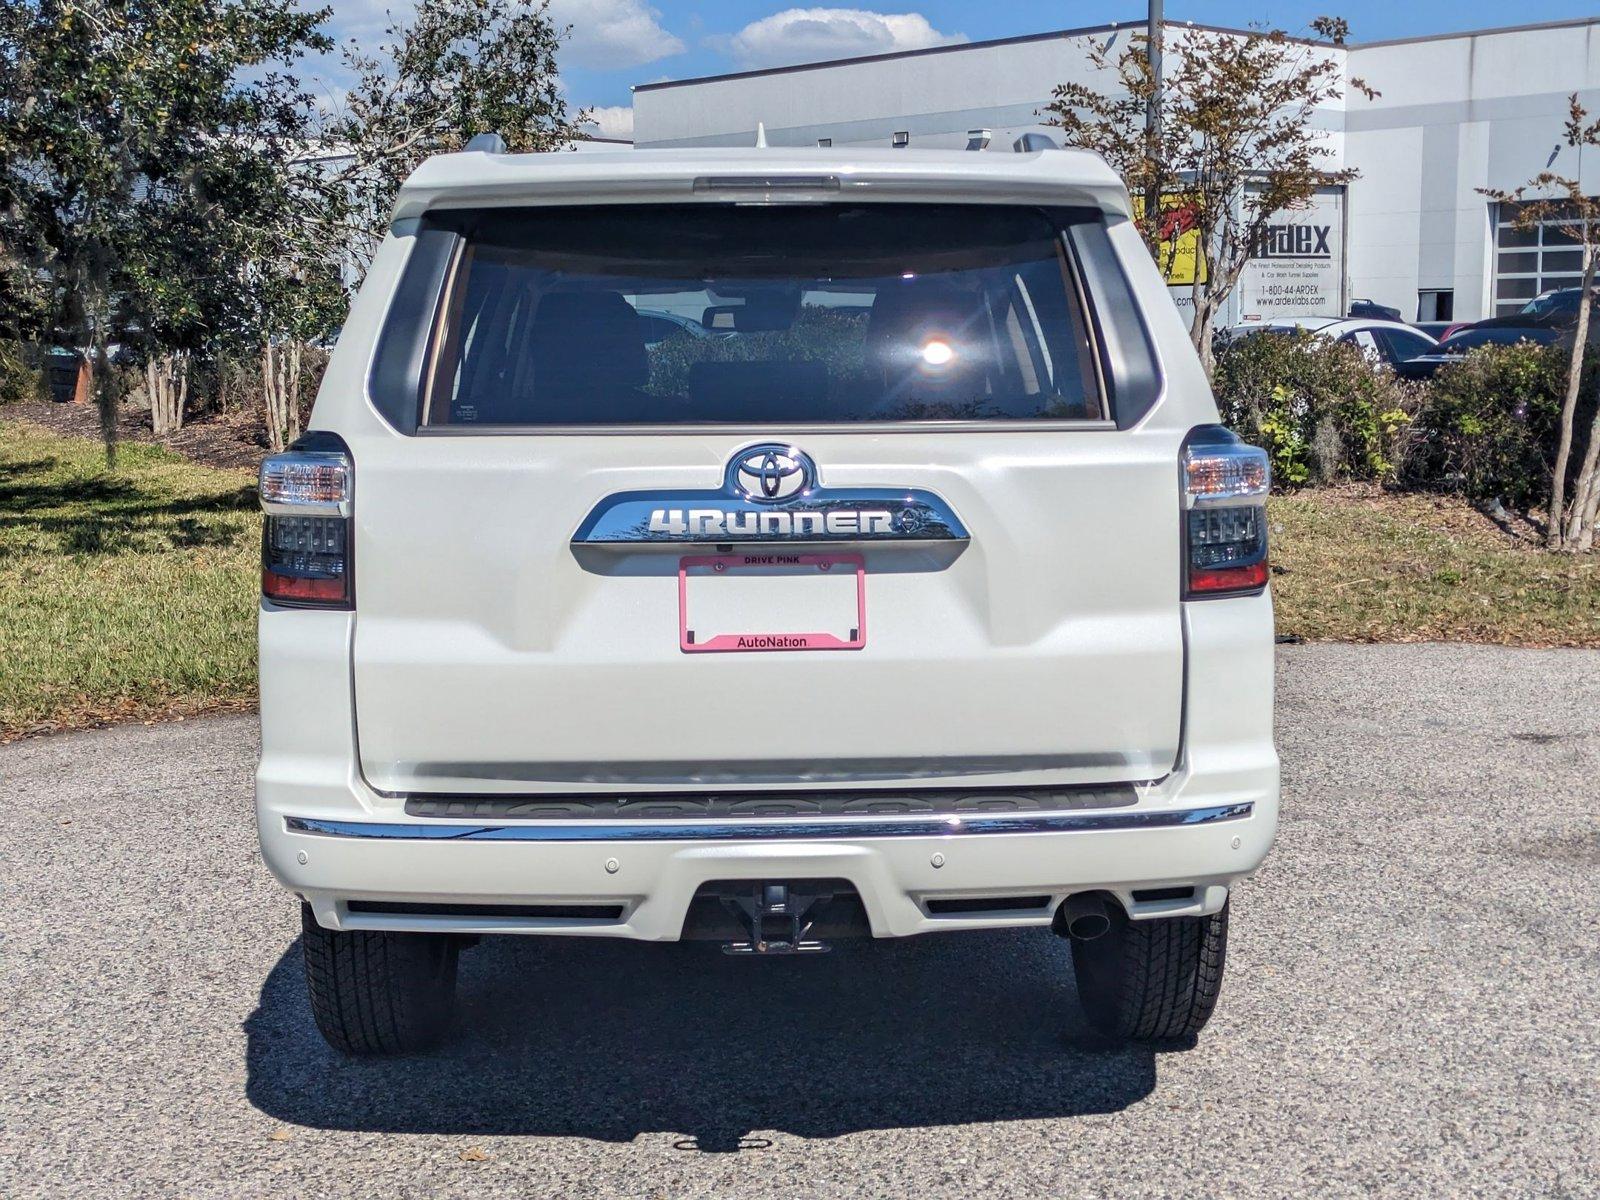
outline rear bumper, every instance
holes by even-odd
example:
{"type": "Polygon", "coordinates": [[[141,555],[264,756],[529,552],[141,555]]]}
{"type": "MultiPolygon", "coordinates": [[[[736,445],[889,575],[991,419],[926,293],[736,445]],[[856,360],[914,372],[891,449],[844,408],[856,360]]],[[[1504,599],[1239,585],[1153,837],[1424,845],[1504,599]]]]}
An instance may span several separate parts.
{"type": "Polygon", "coordinates": [[[856,889],[874,936],[901,936],[944,929],[1047,924],[1057,904],[1073,891],[1106,890],[1116,894],[1136,917],[1216,911],[1233,882],[1256,867],[1271,841],[1275,817],[1250,802],[1221,805],[941,821],[859,820],[817,824],[770,820],[737,825],[556,823],[482,826],[265,817],[261,836],[268,863],[284,883],[310,900],[320,922],[329,927],[544,933],[677,940],[697,890],[709,882],[843,879],[856,889]],[[350,900],[521,906],[615,906],[616,918],[394,914],[350,911],[350,900]],[[1049,896],[1047,906],[952,915],[930,914],[928,900],[1049,896]],[[1195,887],[1191,898],[1138,903],[1133,892],[1177,885],[1195,887]]]}
{"type": "Polygon", "coordinates": [[[326,662],[348,638],[347,614],[304,614],[323,622],[326,643],[315,647],[308,621],[298,623],[303,664],[281,651],[263,681],[263,754],[257,777],[257,815],[264,860],[279,882],[311,903],[319,923],[330,928],[558,934],[676,941],[682,934],[691,903],[705,884],[843,880],[856,890],[873,936],[900,936],[942,930],[1049,924],[1059,902],[1076,891],[1107,891],[1136,918],[1216,912],[1233,885],[1258,867],[1271,846],[1278,820],[1278,761],[1271,742],[1271,602],[1265,596],[1187,606],[1189,708],[1183,761],[1165,779],[1137,787],[1137,802],[1121,807],[1054,812],[902,817],[776,818],[647,821],[419,819],[405,815],[403,799],[374,793],[360,777],[348,691],[327,686],[326,662]],[[462,915],[461,905],[560,908],[556,915],[462,915]],[[1006,899],[1041,897],[1027,908],[962,904],[959,915],[929,901],[1006,899]],[[1193,888],[1181,899],[1140,899],[1135,891],[1193,888]],[[351,910],[351,901],[407,905],[407,912],[351,910]],[[447,913],[418,912],[429,905],[458,907],[447,913]],[[600,907],[603,917],[570,914],[600,907]]]}

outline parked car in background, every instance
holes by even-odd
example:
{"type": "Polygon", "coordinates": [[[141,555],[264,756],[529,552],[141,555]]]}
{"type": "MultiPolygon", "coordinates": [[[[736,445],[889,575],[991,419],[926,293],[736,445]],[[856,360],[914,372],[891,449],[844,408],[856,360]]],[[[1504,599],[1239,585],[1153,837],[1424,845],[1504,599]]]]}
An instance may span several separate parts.
{"type": "Polygon", "coordinates": [[[1238,326],[1229,331],[1231,337],[1251,336],[1263,333],[1285,335],[1298,330],[1359,348],[1376,365],[1390,368],[1421,355],[1432,353],[1437,347],[1436,339],[1400,321],[1353,319],[1325,316],[1279,318],[1247,326],[1238,326]]]}
{"type": "MultiPolygon", "coordinates": [[[[1535,323],[1552,325],[1561,328],[1571,328],[1577,324],[1581,287],[1571,287],[1544,292],[1528,302],[1516,317],[1535,323]]],[[[1600,289],[1593,289],[1591,293],[1591,320],[1600,315],[1600,289]]],[[[1510,321],[1516,318],[1501,318],[1502,321],[1510,321]]]]}
{"type": "MultiPolygon", "coordinates": [[[[1531,326],[1547,326],[1561,330],[1573,328],[1577,322],[1579,287],[1549,290],[1531,299],[1515,313],[1474,322],[1458,322],[1450,324],[1439,337],[1442,341],[1466,330],[1490,328],[1523,328],[1531,326]]],[[[1591,322],[1600,323],[1600,287],[1591,292],[1591,322]]]]}
{"type": "Polygon", "coordinates": [[[1383,305],[1371,299],[1356,299],[1352,301],[1347,315],[1351,318],[1400,322],[1402,315],[1400,309],[1383,305]]]}
{"type": "Polygon", "coordinates": [[[1514,344],[1522,340],[1544,345],[1551,344],[1561,339],[1562,331],[1552,326],[1528,325],[1494,325],[1486,322],[1463,330],[1442,342],[1431,352],[1413,357],[1396,365],[1396,373],[1405,379],[1422,380],[1431,378],[1442,367],[1461,358],[1474,349],[1491,344],[1514,344]]]}
{"type": "Polygon", "coordinates": [[[1437,341],[1441,341],[1452,333],[1464,328],[1464,323],[1452,321],[1433,321],[1429,322],[1414,322],[1411,327],[1429,336],[1437,341]]]}

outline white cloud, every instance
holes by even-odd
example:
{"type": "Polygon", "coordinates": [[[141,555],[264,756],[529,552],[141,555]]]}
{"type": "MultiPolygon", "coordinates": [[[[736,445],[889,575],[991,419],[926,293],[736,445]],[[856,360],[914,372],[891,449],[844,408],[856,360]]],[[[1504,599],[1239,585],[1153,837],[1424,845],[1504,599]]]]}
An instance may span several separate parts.
{"type": "Polygon", "coordinates": [[[584,127],[586,131],[600,137],[609,138],[632,139],[634,127],[634,109],[630,106],[594,106],[584,127]]]}
{"type": "Polygon", "coordinates": [[[933,27],[926,17],[918,13],[887,14],[855,9],[831,8],[795,9],[786,10],[750,23],[730,37],[715,39],[714,44],[734,57],[744,67],[763,67],[908,50],[967,42],[965,33],[944,34],[933,27]]]}
{"type": "Polygon", "coordinates": [[[571,32],[562,45],[561,58],[576,65],[596,69],[616,69],[636,66],[683,52],[685,43],[660,25],[658,11],[642,0],[550,0],[548,14],[558,27],[571,25],[571,32]]]}

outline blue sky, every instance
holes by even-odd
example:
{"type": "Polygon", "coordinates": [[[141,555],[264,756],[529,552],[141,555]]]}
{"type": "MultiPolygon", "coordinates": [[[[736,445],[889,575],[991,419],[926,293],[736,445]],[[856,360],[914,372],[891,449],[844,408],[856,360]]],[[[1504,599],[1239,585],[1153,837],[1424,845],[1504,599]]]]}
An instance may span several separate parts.
{"type": "MultiPolygon", "coordinates": [[[[631,126],[629,88],[633,84],[964,41],[972,41],[1143,17],[1143,0],[1088,4],[1078,0],[1003,0],[981,5],[968,0],[905,0],[872,6],[786,4],[755,0],[550,0],[550,13],[573,30],[561,56],[562,77],[572,108],[594,108],[601,132],[625,134],[631,126]]],[[[1167,0],[1167,19],[1231,26],[1265,23],[1293,32],[1304,31],[1313,17],[1326,12],[1347,18],[1355,41],[1366,41],[1587,16],[1595,13],[1595,0],[1531,0],[1512,6],[1480,0],[1234,0],[1167,0]]],[[[386,7],[400,11],[406,0],[333,1],[332,33],[371,44],[382,32],[386,7]]],[[[330,83],[337,87],[337,71],[329,69],[330,83]]]]}

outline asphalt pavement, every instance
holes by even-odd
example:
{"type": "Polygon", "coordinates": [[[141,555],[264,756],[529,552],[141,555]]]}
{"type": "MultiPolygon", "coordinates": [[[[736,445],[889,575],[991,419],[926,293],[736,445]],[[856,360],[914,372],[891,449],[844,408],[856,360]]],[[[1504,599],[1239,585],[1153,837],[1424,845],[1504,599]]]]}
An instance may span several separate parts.
{"type": "Polygon", "coordinates": [[[1236,893],[1226,986],[1218,1014],[1193,1048],[1159,1053],[1102,1043],[1087,1030],[1075,1006],[1067,946],[1044,932],[938,935],[898,942],[841,944],[831,956],[779,961],[725,958],[712,946],[492,939],[464,957],[459,1025],[438,1054],[403,1061],[344,1061],[319,1041],[304,999],[296,906],[259,863],[250,800],[254,719],[223,718],[48,738],[0,748],[0,1196],[742,1197],[1191,1196],[1593,1196],[1600,1193],[1600,652],[1437,646],[1305,646],[1282,650],[1278,707],[1286,806],[1278,845],[1262,872],[1236,893]]]}

